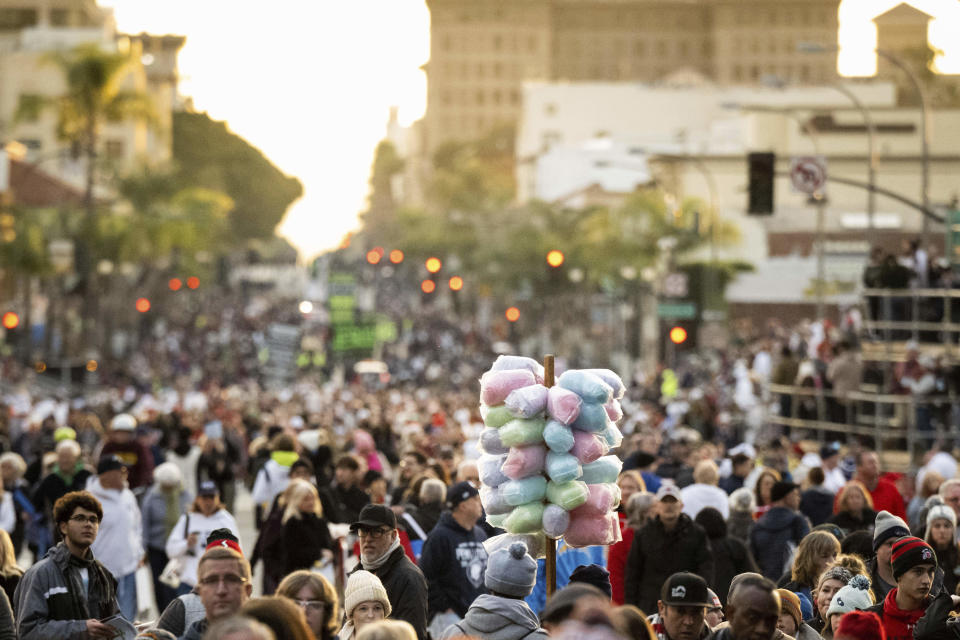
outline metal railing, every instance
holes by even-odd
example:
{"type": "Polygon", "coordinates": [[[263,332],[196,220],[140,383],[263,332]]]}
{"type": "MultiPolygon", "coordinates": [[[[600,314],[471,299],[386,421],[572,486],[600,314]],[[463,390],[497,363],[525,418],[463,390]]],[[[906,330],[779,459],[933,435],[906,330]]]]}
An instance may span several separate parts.
{"type": "Polygon", "coordinates": [[[921,343],[944,344],[952,351],[960,342],[960,289],[941,289],[920,288],[916,289],[867,289],[863,291],[866,338],[888,342],[911,340],[921,343]]]}
{"type": "MultiPolygon", "coordinates": [[[[944,444],[953,439],[960,439],[960,432],[953,428],[954,416],[960,408],[960,397],[953,394],[921,396],[873,393],[863,390],[840,395],[825,389],[787,385],[769,384],[767,390],[779,398],[780,412],[768,416],[769,423],[786,427],[812,431],[820,442],[825,442],[829,434],[872,437],[877,452],[882,452],[885,446],[903,440],[911,460],[916,460],[917,446],[926,447],[934,441],[944,444]]],[[[894,446],[895,451],[902,448],[894,446]]]]}

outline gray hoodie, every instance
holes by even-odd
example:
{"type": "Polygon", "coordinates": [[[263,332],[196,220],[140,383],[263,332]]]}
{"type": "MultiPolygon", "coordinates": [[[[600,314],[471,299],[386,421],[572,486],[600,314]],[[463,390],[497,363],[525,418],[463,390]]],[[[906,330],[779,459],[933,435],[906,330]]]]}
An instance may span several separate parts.
{"type": "Polygon", "coordinates": [[[536,640],[549,638],[547,632],[540,627],[539,619],[524,601],[486,594],[477,597],[471,605],[462,621],[447,628],[441,636],[440,640],[445,640],[463,635],[481,637],[487,640],[518,640],[522,638],[536,640]]]}

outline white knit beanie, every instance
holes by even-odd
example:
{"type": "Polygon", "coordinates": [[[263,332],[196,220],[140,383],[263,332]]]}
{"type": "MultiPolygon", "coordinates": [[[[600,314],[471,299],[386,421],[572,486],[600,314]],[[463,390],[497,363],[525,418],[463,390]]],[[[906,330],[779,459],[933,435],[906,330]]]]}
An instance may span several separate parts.
{"type": "Polygon", "coordinates": [[[938,505],[931,507],[927,514],[926,523],[927,536],[929,539],[929,534],[933,522],[938,519],[944,519],[949,521],[955,529],[957,525],[957,518],[953,508],[945,505],[938,505]]]}
{"type": "Polygon", "coordinates": [[[827,613],[827,619],[831,615],[837,613],[847,613],[854,610],[864,610],[874,605],[869,593],[870,583],[866,577],[861,575],[855,575],[848,584],[836,592],[831,601],[827,613]]]}
{"type": "Polygon", "coordinates": [[[371,601],[380,602],[384,608],[384,616],[388,617],[391,612],[391,605],[383,584],[377,576],[370,572],[363,570],[358,570],[349,576],[345,589],[344,600],[345,615],[349,620],[354,609],[361,603],[371,601]]]}

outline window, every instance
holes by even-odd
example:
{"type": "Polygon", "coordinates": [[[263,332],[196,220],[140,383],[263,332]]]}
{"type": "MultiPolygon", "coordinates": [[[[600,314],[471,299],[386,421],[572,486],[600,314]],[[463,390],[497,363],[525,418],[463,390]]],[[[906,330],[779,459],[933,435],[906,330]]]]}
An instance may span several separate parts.
{"type": "Polygon", "coordinates": [[[64,9],[52,9],[50,12],[50,25],[56,27],[65,27],[69,26],[69,20],[70,14],[68,10],[64,9]]]}
{"type": "Polygon", "coordinates": [[[123,139],[108,139],[105,144],[105,154],[110,159],[119,159],[123,157],[125,145],[123,139]]]}
{"type": "Polygon", "coordinates": [[[0,12],[0,30],[17,30],[37,25],[38,21],[38,15],[36,10],[30,9],[2,9],[0,12]]]}

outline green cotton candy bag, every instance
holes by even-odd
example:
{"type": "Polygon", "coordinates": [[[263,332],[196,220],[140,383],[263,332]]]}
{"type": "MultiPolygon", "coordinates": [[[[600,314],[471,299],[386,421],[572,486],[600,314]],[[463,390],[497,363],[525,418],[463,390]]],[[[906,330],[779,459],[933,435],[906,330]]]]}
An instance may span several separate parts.
{"type": "Polygon", "coordinates": [[[506,519],[512,512],[505,514],[487,514],[486,519],[488,524],[493,527],[498,528],[503,528],[506,519]]]}
{"type": "Polygon", "coordinates": [[[499,428],[516,418],[513,416],[505,405],[499,405],[492,407],[482,407],[481,410],[484,420],[484,424],[488,427],[499,428]]]}
{"type": "Polygon", "coordinates": [[[547,485],[546,496],[550,503],[557,505],[568,511],[575,509],[585,503],[589,496],[589,490],[584,482],[578,480],[561,483],[549,482],[547,485]]]}
{"type": "Polygon", "coordinates": [[[545,420],[541,418],[536,418],[532,419],[514,419],[501,427],[499,432],[502,444],[508,447],[517,447],[535,443],[542,441],[545,424],[545,420]]]}
{"type": "Polygon", "coordinates": [[[512,534],[533,533],[541,530],[544,508],[543,502],[530,502],[521,505],[512,510],[506,517],[503,524],[507,532],[512,534]]]}
{"type": "Polygon", "coordinates": [[[521,505],[529,502],[542,500],[545,494],[547,484],[547,480],[542,476],[538,475],[518,480],[511,480],[506,482],[501,485],[500,490],[503,499],[508,505],[515,506],[521,505]]]}

